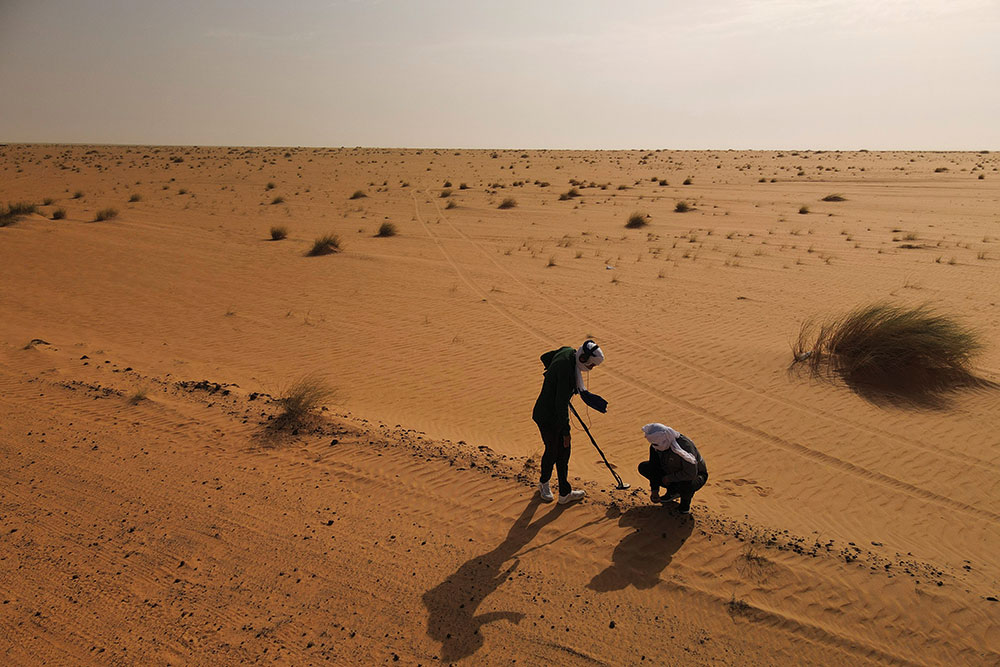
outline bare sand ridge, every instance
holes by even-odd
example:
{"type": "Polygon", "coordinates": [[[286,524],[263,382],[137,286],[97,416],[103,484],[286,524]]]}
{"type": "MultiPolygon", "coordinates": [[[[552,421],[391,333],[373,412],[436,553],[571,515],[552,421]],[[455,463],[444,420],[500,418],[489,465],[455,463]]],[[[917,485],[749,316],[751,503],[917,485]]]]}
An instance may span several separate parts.
{"type": "Polygon", "coordinates": [[[1,649],[15,662],[405,662],[718,663],[845,663],[995,664],[999,657],[1000,391],[958,391],[933,404],[897,403],[787,370],[800,322],[877,300],[934,304],[980,330],[988,346],[975,365],[983,379],[1000,382],[1000,159],[993,153],[662,151],[605,152],[40,146],[0,146],[0,202],[51,202],[0,231],[1,649]],[[608,355],[589,383],[612,403],[608,415],[583,412],[604,451],[634,491],[619,492],[581,430],[575,432],[570,476],[589,493],[582,505],[539,505],[532,493],[542,446],[529,416],[541,379],[541,351],[596,339],[608,355]],[[640,426],[662,420],[693,438],[712,473],[689,518],[650,505],[635,466],[647,453],[640,426]],[[313,370],[326,373],[338,396],[311,427],[269,435],[272,400],[293,379],[313,370]],[[339,235],[340,253],[307,258],[315,238],[339,235]],[[648,226],[625,229],[632,212],[648,214],[648,226]],[[289,238],[272,242],[269,228],[284,225],[289,238]],[[96,212],[109,207],[118,215],[95,223],[96,212]],[[399,233],[376,237],[386,221],[399,233]]]}

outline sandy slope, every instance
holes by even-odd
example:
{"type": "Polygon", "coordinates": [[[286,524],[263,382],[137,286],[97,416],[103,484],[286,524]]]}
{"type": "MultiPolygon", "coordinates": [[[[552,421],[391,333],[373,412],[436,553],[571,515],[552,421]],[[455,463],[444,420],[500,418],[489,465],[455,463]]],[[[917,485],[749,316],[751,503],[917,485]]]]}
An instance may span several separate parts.
{"type": "MultiPolygon", "coordinates": [[[[543,658],[620,663],[655,661],[991,663],[997,661],[998,506],[1000,399],[993,391],[960,393],[938,406],[891,405],[787,372],[790,344],[802,319],[886,297],[941,305],[998,339],[1000,270],[1000,175],[994,154],[663,152],[594,153],[111,147],[2,147],[3,201],[56,199],[39,213],[66,208],[64,222],[35,215],[0,231],[0,314],[3,474],[2,646],[19,662],[92,660],[239,661],[393,660],[412,662],[543,658]],[[609,415],[586,414],[602,447],[638,493],[615,493],[582,431],[576,434],[571,470],[593,499],[566,510],[532,503],[530,485],[541,447],[528,415],[540,380],[538,353],[590,335],[609,356],[590,384],[612,402],[609,415]],[[713,474],[689,521],[646,504],[634,465],[646,452],[637,428],[652,419],[668,423],[696,439],[713,474]],[[272,407],[251,392],[277,393],[291,378],[318,368],[327,373],[339,393],[330,423],[274,443],[259,437],[272,407]],[[313,238],[329,231],[342,237],[344,253],[304,258],[313,238]],[[176,383],[201,379],[232,385],[228,396],[176,383]],[[636,209],[651,214],[649,227],[626,231],[623,220],[636,209]],[[290,239],[271,243],[268,228],[287,224],[290,239]],[[398,237],[372,236],[384,220],[397,224],[398,237]],[[151,399],[130,407],[124,399],[145,386],[151,399]],[[91,223],[96,209],[118,208],[112,221],[91,223]],[[573,180],[582,196],[559,202],[573,180]],[[689,214],[672,212],[679,199],[695,205],[689,214]],[[518,207],[496,209],[510,195],[518,207]]],[[[978,363],[983,377],[1000,381],[1000,349],[991,344],[978,363]]]]}

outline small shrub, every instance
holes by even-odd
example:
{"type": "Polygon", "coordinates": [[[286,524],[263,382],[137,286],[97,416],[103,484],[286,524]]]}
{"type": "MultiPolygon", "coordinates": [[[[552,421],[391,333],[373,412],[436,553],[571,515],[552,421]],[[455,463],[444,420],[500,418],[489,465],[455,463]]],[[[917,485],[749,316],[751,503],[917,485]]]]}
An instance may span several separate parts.
{"type": "Polygon", "coordinates": [[[801,206],[798,212],[800,214],[807,214],[810,212],[808,206],[802,205],[804,206],[801,206]]]}
{"type": "Polygon", "coordinates": [[[356,190],[350,197],[351,201],[352,200],[368,197],[364,191],[360,190],[356,190]]]}
{"type": "Polygon", "coordinates": [[[8,214],[15,216],[22,216],[36,213],[37,209],[37,205],[24,202],[9,204],[8,209],[8,214]]]}
{"type": "Polygon", "coordinates": [[[828,202],[840,202],[847,201],[845,197],[839,194],[831,194],[824,197],[821,201],[828,202]]]}
{"type": "Polygon", "coordinates": [[[26,203],[16,203],[8,205],[5,209],[0,206],[0,227],[4,227],[15,224],[25,215],[35,213],[37,208],[35,205],[26,203]]]}
{"type": "Polygon", "coordinates": [[[676,202],[674,211],[678,213],[684,213],[690,211],[691,209],[690,205],[685,201],[676,202]]]}
{"type": "Polygon", "coordinates": [[[43,205],[46,206],[52,205],[55,201],[54,198],[48,197],[47,197],[43,199],[43,205]]]}
{"type": "Polygon", "coordinates": [[[268,182],[265,187],[266,190],[271,190],[275,188],[276,187],[274,182],[268,182]]]}
{"type": "Polygon", "coordinates": [[[133,203],[138,202],[142,200],[142,196],[141,195],[137,193],[133,193],[130,197],[128,201],[129,203],[133,203]]]}
{"type": "Polygon", "coordinates": [[[284,390],[277,402],[282,409],[282,413],[277,417],[278,426],[285,426],[300,423],[312,412],[322,407],[323,403],[335,396],[335,392],[320,374],[314,373],[303,377],[284,390]]]}
{"type": "Polygon", "coordinates": [[[140,387],[132,394],[127,398],[127,403],[131,405],[136,405],[144,400],[148,399],[148,387],[140,387]]]}
{"type": "Polygon", "coordinates": [[[52,220],[58,220],[65,219],[66,215],[66,210],[62,208],[59,208],[52,212],[52,220]]]}
{"type": "Polygon", "coordinates": [[[391,222],[383,222],[380,226],[376,234],[377,237],[382,237],[382,238],[395,236],[397,234],[397,230],[395,224],[391,222]]]}
{"type": "Polygon", "coordinates": [[[459,189],[462,190],[466,190],[470,187],[465,183],[461,183],[459,186],[459,189]]]}
{"type": "Polygon", "coordinates": [[[547,263],[547,267],[553,267],[557,266],[557,264],[554,256],[550,256],[547,263]]]}
{"type": "Polygon", "coordinates": [[[648,224],[648,218],[647,214],[640,212],[633,212],[628,218],[625,224],[626,228],[632,229],[644,227],[648,224]]]}
{"type": "Polygon", "coordinates": [[[690,178],[686,178],[683,182],[683,185],[688,186],[686,185],[691,185],[693,182],[693,180],[689,177],[690,178]]]}
{"type": "Polygon", "coordinates": [[[448,209],[453,209],[457,207],[457,203],[453,200],[449,200],[445,208],[448,209]]]}
{"type": "Polygon", "coordinates": [[[114,219],[118,214],[117,210],[113,208],[106,208],[98,211],[95,216],[94,221],[97,222],[114,219]]]}
{"type": "Polygon", "coordinates": [[[934,170],[935,173],[943,173],[948,171],[948,168],[944,167],[939,167],[934,170]]]}
{"type": "Polygon", "coordinates": [[[332,254],[340,251],[341,249],[339,236],[328,234],[316,239],[313,246],[307,254],[309,256],[319,256],[332,254]]]}
{"type": "Polygon", "coordinates": [[[72,197],[74,199],[79,199],[83,198],[84,194],[83,192],[78,190],[79,191],[75,191],[72,197]]]}
{"type": "Polygon", "coordinates": [[[452,187],[452,183],[449,181],[445,181],[443,185],[444,188],[450,188],[452,187]]]}
{"type": "Polygon", "coordinates": [[[449,189],[445,189],[441,191],[440,196],[441,198],[445,198],[449,197],[452,193],[453,192],[449,189]]]}
{"type": "Polygon", "coordinates": [[[500,209],[510,209],[516,207],[517,203],[515,199],[509,197],[504,199],[498,207],[500,209]]]}
{"type": "Polygon", "coordinates": [[[280,226],[272,226],[270,229],[270,233],[271,239],[275,241],[282,240],[287,238],[288,232],[288,228],[282,225],[280,226]]]}
{"type": "Polygon", "coordinates": [[[283,196],[277,196],[272,199],[271,204],[272,205],[277,205],[281,204],[285,202],[285,200],[283,196]]]}

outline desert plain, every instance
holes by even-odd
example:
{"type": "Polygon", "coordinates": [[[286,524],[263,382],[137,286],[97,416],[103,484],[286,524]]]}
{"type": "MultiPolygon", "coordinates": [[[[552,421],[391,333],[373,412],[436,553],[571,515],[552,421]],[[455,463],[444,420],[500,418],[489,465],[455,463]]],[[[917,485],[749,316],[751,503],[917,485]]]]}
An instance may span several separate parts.
{"type": "Polygon", "coordinates": [[[987,665],[1000,663],[1000,390],[1000,195],[1000,154],[988,152],[610,151],[38,145],[0,145],[0,203],[36,206],[0,232],[0,645],[7,664],[857,664],[987,665]],[[790,365],[801,323],[877,301],[932,305],[979,331],[985,347],[974,363],[983,384],[933,397],[887,398],[790,365]],[[569,478],[588,495],[575,505],[541,504],[535,491],[542,445],[529,415],[541,382],[540,353],[591,338],[607,357],[587,382],[611,403],[607,415],[576,405],[599,445],[631,489],[622,491],[575,420],[569,478]],[[651,503],[636,466],[648,453],[640,427],[658,420],[697,442],[711,472],[688,517],[651,503]],[[275,429],[276,398],[308,374],[325,380],[334,392],[302,426],[275,429]],[[336,235],[339,251],[310,257],[315,240],[336,235]]]}

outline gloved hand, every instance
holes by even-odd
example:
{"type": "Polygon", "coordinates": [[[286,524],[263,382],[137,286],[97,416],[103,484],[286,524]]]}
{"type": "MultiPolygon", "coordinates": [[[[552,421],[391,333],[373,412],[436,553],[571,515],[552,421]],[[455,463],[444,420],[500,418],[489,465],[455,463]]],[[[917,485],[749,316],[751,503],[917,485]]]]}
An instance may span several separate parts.
{"type": "Polygon", "coordinates": [[[602,413],[607,413],[608,402],[600,396],[585,390],[580,390],[579,394],[583,402],[590,407],[602,413]]]}

